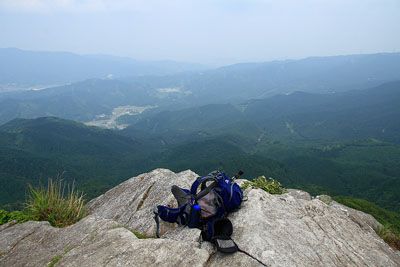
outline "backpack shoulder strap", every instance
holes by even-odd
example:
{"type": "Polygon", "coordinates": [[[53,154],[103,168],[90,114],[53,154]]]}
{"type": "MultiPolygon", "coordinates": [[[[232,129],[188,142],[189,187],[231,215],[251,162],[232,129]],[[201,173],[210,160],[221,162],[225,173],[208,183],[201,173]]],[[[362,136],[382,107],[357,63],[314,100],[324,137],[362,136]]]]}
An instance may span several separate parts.
{"type": "MultiPolygon", "coordinates": [[[[219,174],[215,171],[208,174],[207,176],[199,177],[193,183],[191,187],[190,192],[191,194],[196,196],[197,195],[197,191],[199,187],[199,186],[204,185],[209,181],[217,181],[217,174],[219,174]]],[[[201,188],[202,191],[205,188],[201,188]]]]}
{"type": "Polygon", "coordinates": [[[210,191],[214,188],[218,186],[218,183],[214,180],[211,184],[204,189],[199,192],[199,193],[195,195],[195,199],[198,200],[200,199],[209,193],[210,193],[210,191]]]}

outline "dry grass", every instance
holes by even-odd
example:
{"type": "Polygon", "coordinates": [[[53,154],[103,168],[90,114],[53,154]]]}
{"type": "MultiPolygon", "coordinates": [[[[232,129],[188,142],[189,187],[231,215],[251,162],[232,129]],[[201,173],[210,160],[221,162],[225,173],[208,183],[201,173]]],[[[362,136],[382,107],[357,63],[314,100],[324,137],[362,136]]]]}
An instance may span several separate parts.
{"type": "Polygon", "coordinates": [[[41,186],[36,188],[29,185],[29,195],[26,206],[26,211],[34,220],[45,221],[49,221],[52,226],[59,227],[64,227],[73,224],[78,221],[86,215],[85,202],[83,193],[78,192],[73,183],[71,186],[59,179],[55,180],[49,179],[46,187],[41,186]]]}

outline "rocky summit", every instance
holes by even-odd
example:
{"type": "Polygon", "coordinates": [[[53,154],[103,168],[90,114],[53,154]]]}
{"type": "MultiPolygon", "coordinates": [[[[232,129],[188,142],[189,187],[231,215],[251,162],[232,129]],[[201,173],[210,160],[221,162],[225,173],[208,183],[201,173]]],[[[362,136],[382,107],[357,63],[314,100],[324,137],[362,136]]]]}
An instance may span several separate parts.
{"type": "Polygon", "coordinates": [[[327,196],[312,198],[308,193],[297,190],[291,190],[281,195],[272,195],[260,189],[249,189],[245,191],[246,200],[238,211],[228,215],[234,226],[233,238],[242,251],[231,255],[224,255],[216,252],[211,244],[199,241],[200,230],[165,223],[161,224],[161,238],[154,238],[155,226],[152,210],[156,204],[177,205],[170,191],[172,184],[188,188],[198,175],[191,171],[176,173],[166,169],[157,169],[128,180],[88,203],[89,215],[74,225],[64,228],[54,228],[47,222],[28,222],[20,224],[10,223],[0,226],[0,266],[264,266],[400,266],[400,253],[387,245],[375,232],[381,225],[371,216],[344,206],[333,201],[327,196]]]}

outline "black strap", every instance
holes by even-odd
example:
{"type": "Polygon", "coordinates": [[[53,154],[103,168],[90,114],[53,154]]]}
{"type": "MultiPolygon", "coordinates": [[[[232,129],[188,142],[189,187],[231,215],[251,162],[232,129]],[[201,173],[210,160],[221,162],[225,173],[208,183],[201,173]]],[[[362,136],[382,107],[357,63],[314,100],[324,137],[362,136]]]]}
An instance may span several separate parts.
{"type": "Polygon", "coordinates": [[[203,235],[202,231],[201,230],[198,240],[199,245],[198,243],[198,248],[201,248],[203,240],[202,234],[203,235]]]}
{"type": "Polygon", "coordinates": [[[243,253],[246,254],[246,255],[260,263],[262,265],[268,267],[268,265],[264,263],[260,260],[255,257],[247,252],[243,250],[238,247],[238,251],[243,253]]]}
{"type": "Polygon", "coordinates": [[[203,190],[197,194],[196,193],[195,199],[198,200],[200,199],[209,193],[210,193],[210,191],[218,185],[216,181],[215,181],[212,183],[203,190]]]}
{"type": "Polygon", "coordinates": [[[157,211],[156,213],[156,207],[154,211],[153,210],[154,214],[154,219],[156,223],[156,237],[159,238],[160,238],[160,228],[159,215],[157,211]]]}
{"type": "Polygon", "coordinates": [[[209,177],[205,179],[201,182],[200,187],[201,191],[205,189],[207,186],[207,182],[211,181],[215,182],[213,181],[217,181],[217,178],[214,176],[210,177],[209,177]]]}

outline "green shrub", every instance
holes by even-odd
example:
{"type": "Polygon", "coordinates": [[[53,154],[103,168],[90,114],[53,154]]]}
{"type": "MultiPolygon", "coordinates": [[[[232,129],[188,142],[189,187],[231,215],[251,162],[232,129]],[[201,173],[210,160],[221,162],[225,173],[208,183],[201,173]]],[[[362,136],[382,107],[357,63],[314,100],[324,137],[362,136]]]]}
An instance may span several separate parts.
{"type": "Polygon", "coordinates": [[[400,234],[390,226],[388,225],[384,225],[377,233],[384,241],[392,247],[398,250],[400,250],[400,234]]]}
{"type": "Polygon", "coordinates": [[[9,212],[4,210],[0,210],[0,225],[7,223],[11,221],[15,221],[19,223],[25,222],[29,220],[31,220],[31,218],[29,215],[22,211],[15,211],[9,212]]]}
{"type": "Polygon", "coordinates": [[[26,212],[33,220],[44,221],[49,221],[52,226],[59,227],[64,227],[73,224],[78,221],[86,215],[85,202],[83,198],[83,194],[75,190],[74,185],[70,186],[65,183],[61,180],[54,181],[49,178],[47,188],[42,186],[35,188],[29,185],[29,195],[26,206],[26,212]]]}
{"type": "Polygon", "coordinates": [[[285,192],[286,191],[282,185],[277,181],[275,179],[269,178],[268,179],[264,176],[260,176],[250,181],[245,181],[242,186],[242,190],[250,187],[255,188],[259,188],[271,194],[281,194],[285,192]]]}

